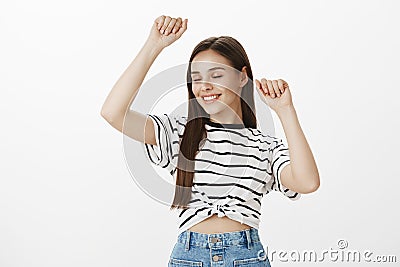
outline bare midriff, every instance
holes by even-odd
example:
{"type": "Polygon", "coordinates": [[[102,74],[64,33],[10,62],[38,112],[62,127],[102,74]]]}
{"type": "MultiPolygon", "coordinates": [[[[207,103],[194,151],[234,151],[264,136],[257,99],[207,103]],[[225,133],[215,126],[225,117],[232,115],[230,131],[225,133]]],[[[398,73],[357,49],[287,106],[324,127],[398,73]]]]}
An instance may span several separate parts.
{"type": "Polygon", "coordinates": [[[228,232],[239,231],[251,228],[249,225],[245,224],[241,224],[240,222],[233,220],[226,216],[220,217],[219,217],[215,214],[210,217],[200,222],[189,228],[190,231],[204,233],[219,233],[228,232]]]}

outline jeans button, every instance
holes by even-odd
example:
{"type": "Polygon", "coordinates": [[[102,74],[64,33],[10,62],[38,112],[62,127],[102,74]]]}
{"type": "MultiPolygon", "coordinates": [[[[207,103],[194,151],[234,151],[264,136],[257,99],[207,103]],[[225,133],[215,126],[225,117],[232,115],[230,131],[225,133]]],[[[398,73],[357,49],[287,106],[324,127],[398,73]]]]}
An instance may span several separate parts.
{"type": "Polygon", "coordinates": [[[213,257],[213,261],[218,261],[219,260],[219,256],[218,255],[214,255],[213,257]]]}

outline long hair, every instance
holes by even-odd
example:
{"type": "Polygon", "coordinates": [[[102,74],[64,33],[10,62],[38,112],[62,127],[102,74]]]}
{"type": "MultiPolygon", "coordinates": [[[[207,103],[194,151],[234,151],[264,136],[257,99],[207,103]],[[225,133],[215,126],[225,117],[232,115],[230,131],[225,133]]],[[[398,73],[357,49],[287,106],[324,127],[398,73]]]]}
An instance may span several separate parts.
{"type": "Polygon", "coordinates": [[[254,97],[253,76],[252,71],[248,57],[242,45],[235,39],[229,36],[222,36],[218,37],[210,37],[202,41],[196,45],[190,57],[187,73],[188,105],[188,112],[187,121],[180,145],[180,149],[178,157],[177,170],[177,175],[174,199],[170,209],[179,208],[186,208],[189,202],[191,197],[194,173],[194,159],[198,151],[200,142],[206,135],[205,123],[210,119],[209,115],[201,106],[197,101],[192,89],[191,74],[191,65],[194,57],[201,52],[210,49],[218,53],[226,58],[230,62],[232,67],[240,72],[245,65],[248,78],[248,81],[241,91],[241,100],[242,119],[245,127],[256,128],[257,123],[255,114],[254,97]]]}

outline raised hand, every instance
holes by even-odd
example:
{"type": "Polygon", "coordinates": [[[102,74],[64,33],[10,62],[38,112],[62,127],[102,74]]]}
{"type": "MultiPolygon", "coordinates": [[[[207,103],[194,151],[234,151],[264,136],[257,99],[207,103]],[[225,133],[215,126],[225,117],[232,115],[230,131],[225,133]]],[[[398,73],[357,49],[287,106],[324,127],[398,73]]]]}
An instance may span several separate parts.
{"type": "Polygon", "coordinates": [[[263,102],[267,104],[270,108],[277,112],[283,108],[293,106],[291,94],[289,88],[289,86],[287,82],[281,79],[275,80],[267,80],[262,77],[261,82],[256,79],[255,81],[257,90],[263,102]]]}
{"type": "Polygon", "coordinates": [[[162,15],[156,18],[154,22],[149,36],[147,40],[155,45],[162,46],[160,47],[164,48],[168,46],[180,38],[187,28],[188,19],[183,20],[179,17],[177,18],[172,18],[169,16],[162,15]]]}

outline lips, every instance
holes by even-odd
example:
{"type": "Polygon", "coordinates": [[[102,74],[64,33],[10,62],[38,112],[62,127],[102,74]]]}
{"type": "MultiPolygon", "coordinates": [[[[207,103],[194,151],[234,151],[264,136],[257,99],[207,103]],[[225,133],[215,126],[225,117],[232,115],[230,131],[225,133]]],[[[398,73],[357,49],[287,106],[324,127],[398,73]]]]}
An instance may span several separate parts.
{"type": "Polygon", "coordinates": [[[205,101],[203,102],[210,103],[211,103],[219,99],[219,98],[221,94],[208,94],[210,95],[206,95],[202,96],[202,99],[205,101]]]}
{"type": "Polygon", "coordinates": [[[211,104],[217,101],[219,98],[221,94],[215,94],[213,95],[207,95],[202,97],[204,103],[207,104],[211,104]]]}

